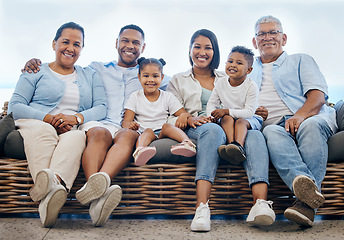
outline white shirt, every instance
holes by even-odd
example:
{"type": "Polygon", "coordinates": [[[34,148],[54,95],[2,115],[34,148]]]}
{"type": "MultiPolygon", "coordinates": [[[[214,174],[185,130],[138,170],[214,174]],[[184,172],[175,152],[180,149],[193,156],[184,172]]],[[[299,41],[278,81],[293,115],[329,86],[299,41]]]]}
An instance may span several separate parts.
{"type": "Polygon", "coordinates": [[[124,108],[135,112],[135,116],[134,120],[141,125],[140,126],[139,130],[143,131],[148,128],[151,128],[153,131],[161,129],[163,124],[167,122],[168,117],[176,112],[183,107],[175,96],[171,93],[159,90],[160,92],[159,98],[154,102],[150,102],[145,96],[143,90],[138,90],[130,95],[129,99],[126,103],[124,108]]]}
{"type": "Polygon", "coordinates": [[[230,85],[228,78],[222,78],[215,82],[215,86],[208,102],[207,107],[207,116],[210,116],[212,111],[219,108],[229,109],[229,115],[235,118],[252,118],[258,106],[258,93],[259,93],[257,85],[252,80],[247,77],[243,83],[238,86],[234,87],[230,85]]]}
{"type": "Polygon", "coordinates": [[[75,70],[72,74],[64,75],[60,74],[50,69],[54,75],[65,83],[65,91],[63,96],[60,102],[49,114],[54,115],[62,112],[65,114],[69,115],[73,115],[77,113],[79,108],[79,89],[77,85],[77,73],[75,70]]]}
{"type": "Polygon", "coordinates": [[[288,115],[293,115],[293,113],[286,105],[282,100],[278,94],[275,88],[272,78],[272,73],[273,63],[269,63],[265,64],[262,64],[263,68],[262,81],[259,96],[259,105],[265,107],[268,111],[268,115],[267,119],[263,123],[264,126],[271,124],[275,124],[279,122],[283,116],[288,115]]]}

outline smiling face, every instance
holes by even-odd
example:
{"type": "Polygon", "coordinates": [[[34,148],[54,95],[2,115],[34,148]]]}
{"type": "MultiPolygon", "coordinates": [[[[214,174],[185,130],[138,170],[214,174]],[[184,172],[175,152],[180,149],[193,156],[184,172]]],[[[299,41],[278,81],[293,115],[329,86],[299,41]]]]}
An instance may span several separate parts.
{"type": "MultiPolygon", "coordinates": [[[[275,37],[271,37],[270,34],[267,34],[261,39],[256,36],[253,40],[253,44],[255,48],[259,50],[260,56],[263,63],[267,63],[272,62],[278,59],[278,58],[283,52],[283,46],[285,46],[287,39],[287,38],[286,34],[280,33],[275,37]]],[[[258,28],[256,33],[265,33],[269,32],[273,30],[277,30],[281,31],[282,30],[278,28],[278,23],[270,22],[272,23],[263,23],[258,25],[258,28]]]]}
{"type": "Polygon", "coordinates": [[[197,68],[204,69],[209,68],[209,66],[213,58],[214,53],[212,45],[210,39],[202,35],[199,35],[194,41],[192,45],[191,44],[190,55],[191,59],[193,63],[193,68],[197,68]]]}
{"type": "Polygon", "coordinates": [[[138,76],[139,79],[144,91],[145,95],[157,93],[162,81],[164,76],[161,71],[160,67],[156,64],[148,64],[143,67],[138,76]]]}
{"type": "Polygon", "coordinates": [[[142,52],[144,51],[145,45],[144,40],[142,35],[139,31],[131,29],[125,29],[120,35],[118,39],[116,39],[116,48],[118,51],[119,56],[118,63],[119,66],[127,68],[129,67],[133,67],[137,65],[137,60],[142,52]]]}
{"type": "Polygon", "coordinates": [[[69,69],[74,69],[74,65],[75,63],[78,59],[79,58],[83,43],[83,36],[81,31],[76,29],[67,28],[62,31],[61,35],[58,39],[53,41],[53,48],[55,52],[56,58],[54,64],[56,68],[69,69]]]}
{"type": "Polygon", "coordinates": [[[234,52],[229,55],[226,65],[226,73],[230,78],[230,83],[234,85],[240,85],[246,78],[247,74],[248,74],[252,71],[252,67],[249,67],[248,63],[243,54],[242,54],[238,52],[234,52]]]}

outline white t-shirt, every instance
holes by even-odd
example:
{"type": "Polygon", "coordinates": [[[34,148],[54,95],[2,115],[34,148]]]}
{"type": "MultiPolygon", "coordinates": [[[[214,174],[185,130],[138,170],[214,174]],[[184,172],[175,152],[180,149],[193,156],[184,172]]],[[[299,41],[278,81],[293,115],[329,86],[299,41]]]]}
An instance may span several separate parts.
{"type": "Polygon", "coordinates": [[[130,95],[129,99],[126,104],[124,108],[135,112],[135,116],[134,120],[141,125],[139,129],[141,132],[150,127],[153,131],[161,129],[163,124],[167,122],[168,116],[172,115],[180,109],[182,108],[182,105],[172,93],[167,92],[159,90],[160,91],[160,95],[157,101],[151,103],[145,96],[143,90],[138,90],[130,95]]]}
{"type": "Polygon", "coordinates": [[[245,119],[253,117],[258,106],[258,89],[257,84],[247,77],[243,83],[236,87],[231,86],[227,79],[223,78],[219,79],[216,83],[207,105],[207,116],[210,116],[212,111],[219,108],[222,105],[224,109],[229,109],[229,115],[235,118],[243,118],[245,119]]]}
{"type": "Polygon", "coordinates": [[[54,115],[59,113],[63,113],[69,115],[73,115],[77,113],[78,113],[79,107],[79,89],[77,83],[77,73],[75,70],[72,74],[64,75],[60,74],[50,69],[55,76],[64,82],[65,82],[65,91],[63,96],[60,102],[49,114],[54,115]]]}
{"type": "Polygon", "coordinates": [[[259,105],[265,107],[268,111],[268,115],[267,119],[263,123],[264,126],[272,124],[275,124],[279,122],[283,116],[288,115],[293,115],[292,112],[282,100],[275,89],[274,84],[272,78],[272,73],[273,63],[267,63],[263,65],[263,73],[261,86],[259,96],[259,105]]]}

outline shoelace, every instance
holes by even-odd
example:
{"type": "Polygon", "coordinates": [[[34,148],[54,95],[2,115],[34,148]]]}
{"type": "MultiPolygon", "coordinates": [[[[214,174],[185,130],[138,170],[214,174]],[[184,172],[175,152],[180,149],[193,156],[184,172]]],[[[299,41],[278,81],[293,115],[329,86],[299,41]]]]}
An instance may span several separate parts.
{"type": "Polygon", "coordinates": [[[261,204],[259,203],[264,203],[268,204],[268,205],[272,210],[272,207],[273,201],[269,201],[271,200],[267,201],[262,199],[258,199],[257,202],[257,203],[261,204]]]}
{"type": "Polygon", "coordinates": [[[200,204],[200,207],[197,211],[197,218],[202,218],[207,215],[207,204],[203,204],[202,207],[200,204]]]}

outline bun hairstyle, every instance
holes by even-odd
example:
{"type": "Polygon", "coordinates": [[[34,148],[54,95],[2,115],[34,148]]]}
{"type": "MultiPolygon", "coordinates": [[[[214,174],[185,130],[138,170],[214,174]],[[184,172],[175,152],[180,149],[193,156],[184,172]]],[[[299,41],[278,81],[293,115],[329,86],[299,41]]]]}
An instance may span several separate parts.
{"type": "Polygon", "coordinates": [[[164,59],[160,58],[159,60],[154,58],[148,58],[142,57],[137,60],[139,67],[139,74],[140,74],[142,70],[146,65],[150,64],[154,64],[158,66],[162,74],[163,72],[163,66],[167,64],[166,63],[164,59]]]}

